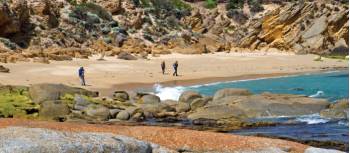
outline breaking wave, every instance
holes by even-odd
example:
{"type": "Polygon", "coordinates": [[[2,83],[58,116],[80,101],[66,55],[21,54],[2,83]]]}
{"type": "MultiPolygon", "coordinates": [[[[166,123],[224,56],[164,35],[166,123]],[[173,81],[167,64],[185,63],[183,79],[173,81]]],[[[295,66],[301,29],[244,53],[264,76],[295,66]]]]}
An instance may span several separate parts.
{"type": "Polygon", "coordinates": [[[163,87],[163,86],[159,84],[155,84],[153,87],[155,94],[159,97],[160,97],[161,100],[176,100],[176,102],[179,98],[181,94],[181,93],[185,91],[185,87],[181,86],[173,87],[163,87]]]}

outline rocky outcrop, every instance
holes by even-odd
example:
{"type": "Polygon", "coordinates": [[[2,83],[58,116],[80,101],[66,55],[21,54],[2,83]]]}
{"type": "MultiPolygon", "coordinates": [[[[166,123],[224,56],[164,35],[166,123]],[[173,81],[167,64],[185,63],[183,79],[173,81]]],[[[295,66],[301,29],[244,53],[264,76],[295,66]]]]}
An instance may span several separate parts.
{"type": "Polygon", "coordinates": [[[66,94],[79,94],[93,97],[97,97],[98,96],[98,92],[92,92],[84,89],[71,87],[61,84],[36,84],[29,87],[29,94],[31,98],[34,102],[39,103],[49,100],[60,100],[61,96],[63,96],[66,94]]]}
{"type": "MultiPolygon", "coordinates": [[[[312,98],[301,95],[277,94],[268,93],[252,94],[249,90],[243,89],[223,89],[216,92],[213,97],[204,96],[194,91],[185,91],[180,97],[179,101],[161,101],[159,97],[155,95],[147,93],[116,91],[113,98],[105,98],[97,97],[96,93],[82,89],[57,84],[38,84],[24,89],[19,93],[26,93],[21,96],[21,104],[29,105],[28,108],[32,108],[30,104],[34,102],[34,106],[38,105],[41,107],[31,110],[22,110],[28,114],[38,114],[34,117],[51,120],[62,121],[73,121],[77,120],[90,122],[94,123],[128,121],[139,122],[147,120],[173,121],[188,121],[195,125],[205,125],[211,128],[224,131],[240,128],[251,125],[249,120],[259,118],[287,116],[292,117],[315,114],[320,113],[322,117],[334,119],[344,119],[348,117],[348,111],[345,109],[349,106],[347,101],[343,101],[333,104],[324,99],[312,98]]],[[[4,117],[13,117],[12,114],[16,114],[16,109],[11,107],[10,112],[6,111],[4,117]]],[[[10,99],[4,103],[14,103],[14,105],[19,105],[10,99]]],[[[0,107],[0,116],[3,110],[0,107]]],[[[259,126],[260,122],[254,124],[259,126]]],[[[267,125],[262,122],[261,124],[267,125]]]]}
{"type": "Polygon", "coordinates": [[[0,129],[0,152],[8,153],[13,152],[21,153],[28,152],[35,152],[39,153],[50,152],[59,152],[63,153],[74,152],[94,152],[98,153],[109,152],[122,152],[155,153],[172,153],[176,151],[174,151],[152,143],[137,140],[133,138],[107,133],[102,133],[82,132],[78,133],[70,132],[56,131],[47,129],[33,128],[13,127],[9,127],[0,129]]]}
{"type": "Polygon", "coordinates": [[[219,91],[214,95],[218,97],[216,98],[214,97],[213,101],[212,101],[203,107],[197,109],[188,114],[188,118],[193,120],[202,119],[207,119],[216,121],[217,123],[226,124],[231,124],[238,125],[243,123],[246,119],[253,118],[269,117],[288,116],[295,116],[308,115],[312,114],[319,113],[330,105],[328,101],[321,99],[316,99],[303,96],[295,95],[279,94],[263,93],[259,95],[250,95],[250,92],[242,90],[244,94],[240,95],[242,92],[237,93],[237,89],[224,89],[219,91]]]}
{"type": "Polygon", "coordinates": [[[91,55],[103,53],[108,56],[112,56],[120,54],[120,58],[130,60],[137,59],[129,54],[142,54],[143,59],[148,54],[156,55],[174,52],[186,54],[197,54],[227,51],[253,50],[274,51],[284,51],[300,53],[330,54],[328,53],[347,54],[349,25],[348,24],[348,7],[338,2],[317,1],[305,2],[286,2],[273,5],[274,9],[269,10],[258,13],[247,13],[243,10],[226,10],[220,7],[216,9],[206,9],[199,5],[190,5],[180,0],[175,3],[171,1],[165,1],[160,5],[153,1],[128,0],[124,1],[120,0],[87,0],[69,1],[61,0],[53,2],[45,0],[13,0],[13,1],[0,1],[0,51],[0,62],[8,62],[27,61],[31,58],[45,59],[45,63],[49,63],[49,60],[70,60],[74,58],[87,58],[91,55]]]}
{"type": "MultiPolygon", "coordinates": [[[[240,31],[235,32],[234,37],[239,37],[243,36],[239,44],[236,46],[253,49],[263,49],[268,50],[268,48],[276,48],[280,50],[290,51],[300,53],[307,53],[326,54],[331,53],[337,41],[344,39],[348,41],[348,36],[341,34],[344,31],[348,31],[348,8],[340,5],[335,5],[322,2],[318,3],[309,2],[301,3],[290,3],[271,12],[264,17],[254,22],[252,22],[245,28],[249,31],[243,35],[241,35],[240,31]]],[[[347,54],[344,49],[341,53],[347,54]]]]}
{"type": "Polygon", "coordinates": [[[335,103],[330,105],[327,109],[322,110],[320,114],[323,117],[333,119],[348,119],[349,117],[349,100],[347,99],[342,99],[344,100],[340,100],[335,103]]]}

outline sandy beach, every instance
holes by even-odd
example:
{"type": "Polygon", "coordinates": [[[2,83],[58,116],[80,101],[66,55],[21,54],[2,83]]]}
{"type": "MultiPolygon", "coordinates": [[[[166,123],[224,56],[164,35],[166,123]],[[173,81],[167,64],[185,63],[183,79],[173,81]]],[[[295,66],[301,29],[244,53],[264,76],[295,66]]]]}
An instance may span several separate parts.
{"type": "Polygon", "coordinates": [[[108,95],[115,90],[119,90],[149,87],[156,83],[159,83],[166,86],[183,85],[189,85],[222,81],[248,79],[286,75],[300,73],[339,69],[348,67],[348,61],[335,59],[323,59],[323,61],[314,61],[315,55],[296,55],[284,53],[225,53],[197,55],[189,55],[175,54],[163,55],[159,57],[152,57],[148,60],[143,59],[132,61],[121,60],[114,57],[106,57],[104,61],[98,61],[99,56],[90,57],[89,59],[75,59],[72,61],[53,61],[49,64],[26,62],[2,64],[10,69],[11,73],[2,73],[0,76],[0,84],[21,85],[27,85],[41,83],[61,83],[73,86],[80,86],[77,70],[80,66],[84,66],[86,73],[87,86],[84,88],[101,91],[101,95],[108,95]],[[179,77],[172,76],[172,62],[179,61],[179,77]],[[166,75],[162,75],[160,65],[163,60],[166,62],[166,75]]]}

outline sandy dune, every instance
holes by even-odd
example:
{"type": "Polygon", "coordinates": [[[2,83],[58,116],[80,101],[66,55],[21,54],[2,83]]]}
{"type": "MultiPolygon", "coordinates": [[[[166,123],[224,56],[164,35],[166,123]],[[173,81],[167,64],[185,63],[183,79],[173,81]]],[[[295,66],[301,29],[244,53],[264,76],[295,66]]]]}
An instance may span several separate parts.
{"type": "Polygon", "coordinates": [[[189,81],[193,83],[219,81],[226,77],[226,79],[242,79],[246,78],[238,76],[244,76],[256,77],[318,71],[338,67],[348,67],[348,61],[341,61],[334,59],[324,59],[324,62],[313,61],[316,55],[296,55],[280,53],[272,53],[268,54],[262,53],[219,53],[215,54],[195,55],[184,55],[178,54],[164,55],[160,57],[153,57],[149,60],[126,61],[110,57],[105,58],[105,61],[98,61],[96,56],[89,59],[75,59],[72,61],[53,61],[49,64],[34,63],[30,62],[24,63],[16,63],[2,64],[6,67],[10,68],[11,73],[7,74],[4,73],[0,74],[0,84],[27,85],[38,83],[62,83],[74,86],[79,86],[79,80],[77,75],[77,71],[80,66],[84,66],[86,70],[86,78],[88,86],[85,88],[109,91],[110,88],[123,89],[129,86],[138,86],[143,83],[150,84],[170,81],[174,84],[180,84],[186,80],[192,80],[197,79],[197,81],[189,81]],[[179,77],[172,77],[172,64],[175,60],[179,60],[179,77]],[[161,75],[160,63],[164,60],[167,65],[167,75],[161,75]]]}

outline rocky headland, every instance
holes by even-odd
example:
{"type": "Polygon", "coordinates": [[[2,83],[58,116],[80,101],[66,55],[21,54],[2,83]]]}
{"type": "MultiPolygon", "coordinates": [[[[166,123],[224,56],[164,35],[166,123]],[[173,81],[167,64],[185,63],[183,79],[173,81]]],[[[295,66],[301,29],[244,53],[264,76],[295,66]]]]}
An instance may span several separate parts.
{"type": "Polygon", "coordinates": [[[54,2],[47,0],[1,0],[0,5],[0,28],[4,30],[0,31],[0,62],[33,61],[47,64],[51,60],[70,60],[74,58],[87,58],[93,54],[100,54],[101,57],[118,55],[120,59],[133,60],[139,58],[147,58],[148,54],[154,55],[174,53],[195,54],[221,52],[241,52],[258,50],[268,52],[280,51],[301,54],[311,53],[324,55],[333,54],[346,56],[348,52],[348,34],[349,30],[348,17],[348,5],[337,1],[321,1],[277,2],[263,1],[256,3],[251,2],[238,5],[222,1],[210,8],[204,7],[206,2],[196,1],[168,0],[100,0],[96,1],[84,0],[59,0],[54,2]],[[259,9],[254,8],[259,4],[259,9]]]}
{"type": "MultiPolygon", "coordinates": [[[[248,90],[244,89],[224,89],[217,91],[213,97],[207,97],[193,91],[186,91],[182,93],[178,101],[168,100],[161,101],[158,96],[148,93],[144,93],[129,91],[115,91],[112,98],[104,97],[99,97],[98,92],[88,91],[89,90],[58,84],[36,84],[29,87],[21,86],[1,86],[0,103],[0,116],[6,118],[22,118],[72,123],[86,123],[116,125],[146,125],[169,126],[199,130],[219,131],[223,132],[243,128],[262,126],[275,126],[277,123],[261,121],[251,122],[250,119],[265,117],[292,116],[319,114],[323,117],[333,120],[348,119],[348,100],[342,100],[333,104],[324,99],[311,98],[300,95],[276,94],[269,93],[253,94],[248,90]]],[[[339,144],[344,147],[339,149],[346,150],[345,144],[339,144]]],[[[320,144],[313,144],[317,146],[320,144]]]]}

